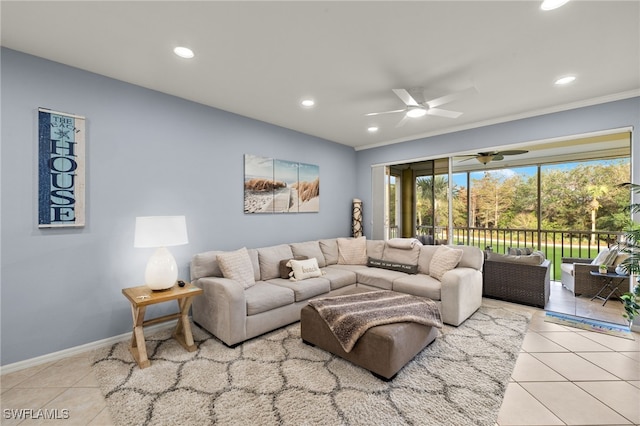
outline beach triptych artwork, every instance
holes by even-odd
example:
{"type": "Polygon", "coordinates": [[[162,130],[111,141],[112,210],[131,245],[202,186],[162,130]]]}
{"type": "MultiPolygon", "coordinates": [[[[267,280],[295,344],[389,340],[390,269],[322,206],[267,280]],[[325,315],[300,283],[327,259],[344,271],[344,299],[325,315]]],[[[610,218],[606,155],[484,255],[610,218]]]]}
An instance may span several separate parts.
{"type": "Polygon", "coordinates": [[[284,213],[319,212],[319,166],[246,154],[244,158],[244,213],[284,213]]]}

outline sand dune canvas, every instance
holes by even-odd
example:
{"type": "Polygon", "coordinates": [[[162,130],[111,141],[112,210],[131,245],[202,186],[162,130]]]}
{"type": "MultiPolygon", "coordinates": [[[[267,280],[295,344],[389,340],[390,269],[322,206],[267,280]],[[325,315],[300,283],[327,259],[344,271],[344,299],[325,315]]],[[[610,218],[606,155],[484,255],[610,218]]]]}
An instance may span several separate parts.
{"type": "Polygon", "coordinates": [[[244,213],[282,213],[319,212],[319,166],[246,154],[244,158],[244,213]]]}

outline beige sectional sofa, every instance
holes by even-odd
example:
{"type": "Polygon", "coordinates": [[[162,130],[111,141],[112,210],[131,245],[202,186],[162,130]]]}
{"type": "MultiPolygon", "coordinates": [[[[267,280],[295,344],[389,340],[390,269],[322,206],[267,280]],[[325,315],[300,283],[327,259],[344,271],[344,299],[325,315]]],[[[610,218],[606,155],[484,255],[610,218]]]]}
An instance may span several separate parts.
{"type": "Polygon", "coordinates": [[[361,290],[391,290],[430,298],[438,302],[444,323],[458,326],[480,307],[482,298],[482,269],[484,258],[481,249],[469,246],[424,246],[414,239],[370,240],[362,238],[337,238],[279,245],[254,249],[241,249],[233,252],[211,251],[194,255],[191,264],[191,281],[205,292],[193,300],[193,320],[227,344],[231,346],[299,320],[301,310],[311,298],[344,294],[357,287],[361,290]],[[286,279],[289,269],[285,263],[294,258],[316,259],[318,270],[315,277],[296,280],[296,276],[286,279]]]}

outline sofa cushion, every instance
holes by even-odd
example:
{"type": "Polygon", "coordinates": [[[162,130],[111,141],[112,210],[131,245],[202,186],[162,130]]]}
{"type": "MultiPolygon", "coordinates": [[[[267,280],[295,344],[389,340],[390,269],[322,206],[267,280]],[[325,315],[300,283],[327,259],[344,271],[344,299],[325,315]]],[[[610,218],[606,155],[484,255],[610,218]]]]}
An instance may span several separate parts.
{"type": "Polygon", "coordinates": [[[393,283],[393,291],[396,291],[417,296],[426,297],[436,301],[441,300],[441,282],[428,275],[422,274],[417,274],[415,275],[409,275],[396,279],[393,283]]]}
{"type": "Polygon", "coordinates": [[[412,265],[418,265],[418,261],[422,245],[416,245],[412,248],[398,248],[391,245],[387,244],[384,249],[382,259],[387,261],[400,263],[412,265]]]}
{"type": "Polygon", "coordinates": [[[366,246],[367,256],[378,259],[382,259],[385,246],[385,240],[366,240],[366,246]]]}
{"type": "Polygon", "coordinates": [[[319,240],[319,245],[325,259],[326,265],[333,265],[338,263],[338,247],[336,239],[326,239],[324,240],[319,240]]]}
{"type": "Polygon", "coordinates": [[[376,268],[367,268],[365,269],[361,269],[356,271],[358,283],[386,290],[391,290],[393,285],[394,280],[408,275],[406,273],[376,268]]]}
{"type": "Polygon", "coordinates": [[[560,266],[562,272],[565,272],[573,276],[574,272],[574,264],[572,263],[561,263],[560,266]]]}
{"type": "Polygon", "coordinates": [[[217,261],[217,255],[224,252],[222,251],[209,251],[207,252],[201,253],[194,255],[191,262],[190,275],[192,281],[205,277],[222,277],[222,272],[217,261]]]}
{"type": "Polygon", "coordinates": [[[220,253],[217,256],[218,263],[224,277],[238,282],[243,285],[244,290],[255,284],[254,271],[247,249],[244,247],[236,251],[220,253]]]}
{"type": "Polygon", "coordinates": [[[294,243],[290,244],[294,257],[304,257],[307,259],[316,258],[319,267],[325,267],[326,263],[324,255],[321,249],[318,241],[311,241],[307,242],[299,243],[294,243]]]}
{"type": "Polygon", "coordinates": [[[357,280],[357,276],[355,272],[349,270],[336,267],[327,267],[323,268],[323,278],[330,280],[330,286],[331,290],[337,289],[351,285],[356,284],[357,280]]]}
{"type": "Polygon", "coordinates": [[[365,265],[367,261],[367,256],[366,237],[360,237],[356,238],[337,238],[338,248],[338,264],[351,265],[365,265]]]}
{"type": "Polygon", "coordinates": [[[322,276],[322,272],[320,269],[316,258],[311,258],[304,260],[299,260],[291,259],[287,264],[292,268],[292,272],[288,278],[292,281],[299,281],[311,278],[320,277],[322,276]]]}
{"type": "Polygon", "coordinates": [[[288,244],[279,245],[257,249],[258,253],[261,279],[264,281],[280,277],[279,264],[280,260],[286,259],[290,259],[294,257],[291,249],[288,244]]]}
{"type": "Polygon", "coordinates": [[[438,246],[430,245],[423,245],[420,249],[420,253],[418,259],[418,272],[429,275],[429,267],[433,256],[437,250],[438,246]]]}
{"type": "Polygon", "coordinates": [[[286,288],[290,290],[294,293],[295,302],[298,302],[330,292],[330,281],[323,277],[318,277],[316,278],[311,278],[301,281],[296,282],[279,278],[269,280],[268,283],[277,286],[286,288]]]}
{"type": "Polygon", "coordinates": [[[432,258],[429,267],[429,275],[441,281],[443,275],[450,270],[454,269],[460,261],[463,253],[462,249],[454,249],[444,245],[439,245],[432,258]]]}
{"type": "Polygon", "coordinates": [[[291,289],[281,286],[274,285],[263,281],[258,281],[256,284],[245,291],[245,296],[247,312],[248,316],[254,315],[294,303],[295,299],[294,293],[291,289]]]}

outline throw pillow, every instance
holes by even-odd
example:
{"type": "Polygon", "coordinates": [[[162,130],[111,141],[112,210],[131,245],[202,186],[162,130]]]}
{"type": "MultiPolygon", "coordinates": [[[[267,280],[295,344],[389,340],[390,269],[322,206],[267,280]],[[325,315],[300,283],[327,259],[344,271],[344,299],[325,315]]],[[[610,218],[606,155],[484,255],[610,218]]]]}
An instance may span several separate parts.
{"type": "Polygon", "coordinates": [[[279,264],[280,278],[285,279],[289,279],[292,270],[290,266],[288,266],[288,262],[291,260],[305,260],[309,258],[306,256],[295,256],[291,259],[284,259],[279,262],[279,264]]]}
{"type": "Polygon", "coordinates": [[[292,272],[290,274],[290,281],[298,281],[310,278],[322,276],[322,272],[318,265],[317,259],[312,258],[305,260],[297,260],[293,259],[288,261],[287,265],[292,268],[292,272]]]}
{"type": "Polygon", "coordinates": [[[255,283],[254,273],[251,260],[247,250],[245,247],[232,252],[226,252],[218,254],[217,258],[223,277],[234,280],[242,284],[244,289],[246,289],[254,285],[255,283]]]}
{"type": "Polygon", "coordinates": [[[598,265],[602,264],[605,260],[609,252],[609,249],[607,248],[603,249],[602,249],[597,256],[591,263],[593,265],[598,265]]]}
{"type": "Polygon", "coordinates": [[[353,238],[337,238],[338,248],[338,264],[351,265],[366,265],[367,261],[366,237],[353,238]]]}
{"type": "Polygon", "coordinates": [[[460,249],[454,249],[444,245],[440,245],[433,256],[430,263],[429,270],[429,275],[436,279],[441,280],[443,276],[446,272],[455,268],[461,260],[464,251],[460,249]]]}
{"type": "Polygon", "coordinates": [[[613,266],[614,263],[618,255],[619,254],[617,249],[611,249],[602,263],[608,266],[613,266]]]}
{"type": "Polygon", "coordinates": [[[385,269],[396,271],[403,272],[410,274],[417,274],[418,269],[418,265],[413,265],[396,262],[388,261],[380,259],[376,259],[369,257],[368,259],[367,266],[371,267],[375,267],[385,269]]]}

